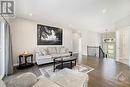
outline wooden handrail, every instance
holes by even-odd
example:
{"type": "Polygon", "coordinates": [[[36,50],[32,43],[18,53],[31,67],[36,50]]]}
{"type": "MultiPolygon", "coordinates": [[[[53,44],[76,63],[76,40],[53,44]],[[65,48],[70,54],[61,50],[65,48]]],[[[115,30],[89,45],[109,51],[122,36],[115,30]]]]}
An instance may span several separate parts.
{"type": "Polygon", "coordinates": [[[105,53],[101,47],[100,45],[99,48],[99,58],[103,58],[101,57],[106,58],[107,58],[107,54],[105,54],[105,53]],[[101,56],[101,54],[102,54],[102,55],[101,56]]]}

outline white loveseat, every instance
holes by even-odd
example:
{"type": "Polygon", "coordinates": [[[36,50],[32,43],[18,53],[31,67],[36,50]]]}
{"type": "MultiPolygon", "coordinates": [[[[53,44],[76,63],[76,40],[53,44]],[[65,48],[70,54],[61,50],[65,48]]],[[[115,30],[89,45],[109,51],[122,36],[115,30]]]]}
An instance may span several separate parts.
{"type": "Polygon", "coordinates": [[[70,56],[71,54],[68,49],[67,49],[63,47],[40,47],[35,49],[35,53],[36,55],[35,54],[36,58],[36,63],[39,65],[53,62],[53,58],[59,57],[70,56]]]}

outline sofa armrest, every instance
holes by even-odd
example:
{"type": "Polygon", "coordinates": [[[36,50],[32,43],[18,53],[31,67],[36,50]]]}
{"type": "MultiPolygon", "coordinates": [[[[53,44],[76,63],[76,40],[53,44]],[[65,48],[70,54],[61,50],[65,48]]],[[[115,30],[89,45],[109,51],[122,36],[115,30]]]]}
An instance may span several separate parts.
{"type": "Polygon", "coordinates": [[[36,57],[37,58],[42,55],[40,52],[37,52],[35,53],[36,57]]]}

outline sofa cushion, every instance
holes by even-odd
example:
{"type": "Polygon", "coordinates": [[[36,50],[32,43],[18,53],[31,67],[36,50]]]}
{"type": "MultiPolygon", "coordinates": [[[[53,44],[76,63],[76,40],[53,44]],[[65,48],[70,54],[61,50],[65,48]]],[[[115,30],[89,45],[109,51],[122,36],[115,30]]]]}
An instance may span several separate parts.
{"type": "Polygon", "coordinates": [[[62,57],[61,56],[60,54],[51,54],[52,58],[62,57]]]}
{"type": "Polygon", "coordinates": [[[56,47],[49,47],[48,49],[47,47],[48,54],[57,54],[56,47]]]}
{"type": "Polygon", "coordinates": [[[53,57],[50,55],[43,55],[45,56],[40,56],[39,55],[38,60],[43,59],[48,59],[53,57]]]}
{"type": "Polygon", "coordinates": [[[21,75],[7,82],[7,87],[30,87],[34,85],[37,81],[37,78],[35,74],[29,72],[27,73],[21,74],[21,75]]]}
{"type": "Polygon", "coordinates": [[[40,78],[38,82],[34,85],[31,87],[61,87],[47,78],[43,77],[45,78],[40,78]]]}
{"type": "Polygon", "coordinates": [[[5,82],[4,84],[3,80],[0,80],[0,87],[6,87],[5,82]]]}

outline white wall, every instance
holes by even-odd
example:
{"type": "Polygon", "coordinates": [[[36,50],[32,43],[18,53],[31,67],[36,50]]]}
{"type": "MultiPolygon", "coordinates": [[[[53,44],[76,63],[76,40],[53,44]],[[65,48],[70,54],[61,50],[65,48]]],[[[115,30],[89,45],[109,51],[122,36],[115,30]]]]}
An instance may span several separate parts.
{"type": "Polygon", "coordinates": [[[76,32],[73,32],[73,52],[78,53],[79,53],[79,41],[81,37],[80,38],[80,33],[76,32]]]}
{"type": "Polygon", "coordinates": [[[82,41],[82,53],[83,55],[87,55],[87,46],[100,46],[101,44],[101,34],[99,33],[88,31],[84,32],[81,33],[82,41]]]}
{"type": "MultiPolygon", "coordinates": [[[[37,46],[37,24],[49,25],[51,24],[46,24],[28,20],[21,18],[15,18],[10,21],[11,27],[12,40],[13,46],[13,55],[14,61],[13,59],[14,64],[17,64],[18,62],[18,55],[24,52],[25,51],[29,51],[27,52],[33,53],[35,48],[40,46],[37,46]]],[[[92,46],[99,46],[100,44],[100,33],[92,32],[88,31],[84,31],[79,34],[81,35],[77,34],[79,35],[74,34],[72,29],[64,28],[63,29],[63,46],[65,46],[65,47],[70,49],[72,51],[76,51],[80,50],[78,48],[80,47],[81,52],[83,55],[87,55],[87,45],[92,46]],[[77,46],[79,45],[79,41],[76,41],[76,39],[80,39],[81,37],[81,44],[82,42],[81,46],[77,46]],[[74,45],[76,46],[73,46],[74,45]]]]}
{"type": "MultiPolygon", "coordinates": [[[[39,22],[32,21],[20,18],[15,18],[17,19],[14,19],[10,21],[11,27],[12,40],[13,46],[13,55],[14,61],[13,59],[14,64],[17,64],[18,62],[18,55],[24,52],[25,51],[29,51],[27,52],[33,53],[35,48],[40,46],[37,46],[37,24],[39,24],[39,22]]],[[[63,29],[63,46],[64,46],[72,51],[73,47],[72,49],[73,46],[72,45],[72,30],[70,29],[63,29]]],[[[49,24],[40,23],[40,24],[47,25],[49,24]]]]}

